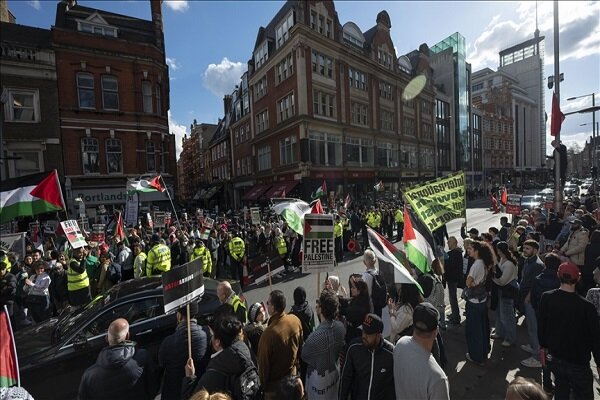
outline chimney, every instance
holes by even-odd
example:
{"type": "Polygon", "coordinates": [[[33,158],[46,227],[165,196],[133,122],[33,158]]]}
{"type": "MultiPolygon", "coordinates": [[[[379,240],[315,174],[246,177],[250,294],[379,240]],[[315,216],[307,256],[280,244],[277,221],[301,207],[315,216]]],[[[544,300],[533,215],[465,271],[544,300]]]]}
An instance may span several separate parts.
{"type": "Polygon", "coordinates": [[[230,95],[225,95],[223,99],[224,103],[224,115],[226,116],[230,113],[232,106],[232,96],[230,95]]]}
{"type": "Polygon", "coordinates": [[[152,20],[154,27],[156,43],[157,46],[164,51],[164,37],[163,33],[162,12],[161,6],[162,4],[162,0],[150,0],[151,6],[151,10],[152,20]]]}

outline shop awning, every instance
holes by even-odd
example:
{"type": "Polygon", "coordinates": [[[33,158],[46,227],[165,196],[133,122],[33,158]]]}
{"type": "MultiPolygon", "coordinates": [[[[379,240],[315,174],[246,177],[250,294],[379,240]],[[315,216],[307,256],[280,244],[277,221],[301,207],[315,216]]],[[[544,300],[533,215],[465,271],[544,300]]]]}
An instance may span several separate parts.
{"type": "Polygon", "coordinates": [[[203,200],[207,200],[213,197],[221,188],[221,186],[215,186],[208,188],[202,197],[203,200]]]}
{"type": "Polygon", "coordinates": [[[281,197],[285,191],[286,196],[298,185],[299,181],[284,181],[286,182],[281,182],[274,184],[268,192],[263,196],[268,199],[281,197]]]}
{"type": "Polygon", "coordinates": [[[250,189],[242,198],[243,201],[254,201],[261,197],[271,186],[270,184],[266,185],[257,185],[250,189]]]}

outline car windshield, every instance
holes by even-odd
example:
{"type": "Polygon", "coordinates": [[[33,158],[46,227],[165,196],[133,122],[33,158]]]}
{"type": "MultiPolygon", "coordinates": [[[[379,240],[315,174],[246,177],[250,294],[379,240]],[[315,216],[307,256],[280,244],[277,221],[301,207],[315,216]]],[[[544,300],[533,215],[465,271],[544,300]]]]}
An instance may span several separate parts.
{"type": "Polygon", "coordinates": [[[111,296],[111,291],[105,294],[96,296],[90,303],[78,310],[73,312],[60,322],[56,332],[56,338],[59,340],[69,335],[73,329],[78,328],[83,322],[87,320],[89,316],[95,314],[100,309],[110,302],[111,296]]]}

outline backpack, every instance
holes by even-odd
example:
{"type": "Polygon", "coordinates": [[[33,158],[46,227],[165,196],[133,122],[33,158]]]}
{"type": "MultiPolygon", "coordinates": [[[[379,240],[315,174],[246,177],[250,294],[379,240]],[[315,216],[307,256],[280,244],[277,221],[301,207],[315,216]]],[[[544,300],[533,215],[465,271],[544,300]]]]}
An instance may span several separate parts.
{"type": "MultiPolygon", "coordinates": [[[[253,364],[249,364],[243,372],[238,375],[231,377],[229,383],[229,387],[233,398],[237,400],[255,400],[262,399],[262,390],[257,368],[253,364]]],[[[221,371],[215,371],[222,374],[224,374],[221,371]]]]}
{"type": "Polygon", "coordinates": [[[386,284],[384,279],[382,275],[371,271],[368,272],[373,278],[371,297],[374,309],[375,310],[379,310],[387,305],[388,294],[386,284]]]}
{"type": "Polygon", "coordinates": [[[111,283],[116,284],[120,282],[122,277],[122,273],[120,265],[113,262],[108,268],[107,273],[107,278],[111,283]]]}

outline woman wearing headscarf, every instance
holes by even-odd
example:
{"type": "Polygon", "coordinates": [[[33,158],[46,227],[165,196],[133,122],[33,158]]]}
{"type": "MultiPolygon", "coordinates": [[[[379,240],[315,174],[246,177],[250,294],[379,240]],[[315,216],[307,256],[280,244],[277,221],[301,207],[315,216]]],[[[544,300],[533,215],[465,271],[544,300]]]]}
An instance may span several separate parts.
{"type": "Polygon", "coordinates": [[[258,345],[260,338],[266,327],[267,314],[262,303],[256,303],[251,305],[248,311],[248,323],[243,327],[243,331],[246,343],[251,351],[253,359],[256,363],[256,353],[258,349],[258,345]]]}

